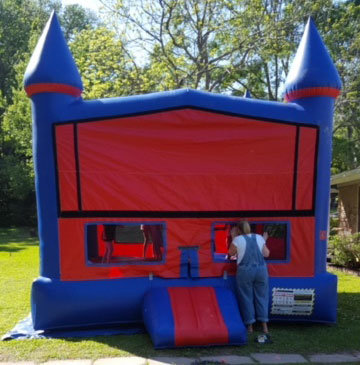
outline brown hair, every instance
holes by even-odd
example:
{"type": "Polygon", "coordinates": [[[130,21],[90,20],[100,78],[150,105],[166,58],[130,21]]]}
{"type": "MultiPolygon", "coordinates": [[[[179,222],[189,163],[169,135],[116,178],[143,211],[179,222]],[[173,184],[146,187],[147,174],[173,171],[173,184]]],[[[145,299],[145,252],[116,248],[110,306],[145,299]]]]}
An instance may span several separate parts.
{"type": "Polygon", "coordinates": [[[241,234],[249,234],[251,233],[251,229],[249,223],[246,221],[239,221],[236,225],[239,230],[241,234]]]}

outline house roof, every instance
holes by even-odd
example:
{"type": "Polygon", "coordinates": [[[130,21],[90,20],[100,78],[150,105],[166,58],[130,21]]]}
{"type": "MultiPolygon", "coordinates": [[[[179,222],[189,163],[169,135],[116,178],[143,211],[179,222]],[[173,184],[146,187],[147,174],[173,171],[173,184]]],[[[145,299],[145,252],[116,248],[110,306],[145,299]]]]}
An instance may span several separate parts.
{"type": "Polygon", "coordinates": [[[360,167],[358,167],[358,168],[340,173],[332,176],[331,179],[331,185],[339,185],[353,183],[357,182],[360,183],[360,167]]]}

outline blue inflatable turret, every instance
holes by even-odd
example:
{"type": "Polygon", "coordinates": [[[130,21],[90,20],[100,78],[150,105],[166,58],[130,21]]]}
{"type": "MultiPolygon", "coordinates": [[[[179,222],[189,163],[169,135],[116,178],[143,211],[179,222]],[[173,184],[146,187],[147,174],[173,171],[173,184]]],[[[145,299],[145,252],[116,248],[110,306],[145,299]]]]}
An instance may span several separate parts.
{"type": "Polygon", "coordinates": [[[38,218],[41,255],[40,274],[50,278],[58,278],[60,274],[58,253],[59,249],[58,242],[56,172],[54,157],[48,152],[53,150],[53,125],[62,113],[69,108],[72,103],[82,100],[80,97],[83,87],[80,75],[62,32],[59,22],[55,13],[53,12],[40,38],[28,65],[24,78],[24,84],[26,92],[33,102],[33,152],[35,172],[35,184],[37,199],[38,218]]]}
{"type": "Polygon", "coordinates": [[[246,98],[252,98],[251,94],[247,88],[246,90],[243,97],[246,98]]]}
{"type": "Polygon", "coordinates": [[[80,96],[83,89],[81,78],[72,55],[67,45],[55,12],[53,12],[39,40],[25,72],[24,83],[26,92],[30,96],[40,93],[61,93],[77,97],[80,96]]]}
{"type": "Polygon", "coordinates": [[[311,17],[307,23],[300,43],[285,84],[285,100],[297,104],[302,107],[319,127],[318,148],[318,158],[317,162],[318,172],[316,202],[316,263],[315,268],[317,274],[326,272],[327,242],[327,234],[329,227],[330,173],[332,154],[332,138],[334,105],[336,97],[340,94],[342,84],[337,70],[325,46],[311,17]]]}
{"type": "Polygon", "coordinates": [[[317,30],[312,18],[309,18],[302,38],[285,84],[285,99],[291,102],[303,98],[318,96],[323,96],[335,98],[339,95],[341,87],[341,81],[338,72],[317,30]]]}

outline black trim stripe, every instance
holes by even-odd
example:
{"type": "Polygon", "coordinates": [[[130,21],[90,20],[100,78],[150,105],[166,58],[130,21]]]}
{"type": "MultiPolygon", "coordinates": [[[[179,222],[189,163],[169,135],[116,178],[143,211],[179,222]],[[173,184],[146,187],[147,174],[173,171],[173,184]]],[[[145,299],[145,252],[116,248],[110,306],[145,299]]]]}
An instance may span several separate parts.
{"type": "Polygon", "coordinates": [[[281,211],[84,211],[80,212],[74,211],[70,211],[62,212],[60,216],[62,218],[223,218],[246,217],[307,217],[314,216],[314,210],[303,210],[299,211],[289,210],[283,210],[281,211]]]}
{"type": "Polygon", "coordinates": [[[316,125],[311,125],[304,123],[298,122],[294,122],[283,120],[264,117],[258,116],[252,116],[244,114],[231,112],[221,111],[209,108],[199,107],[188,105],[184,105],[182,106],[172,107],[131,113],[119,115],[108,116],[89,118],[83,119],[79,119],[55,123],[55,125],[61,125],[75,123],[95,122],[102,121],[132,117],[160,113],[173,111],[185,109],[190,109],[213,113],[218,114],[243,118],[259,121],[266,122],[285,124],[285,125],[302,126],[318,129],[319,127],[316,125]]]}
{"type": "Polygon", "coordinates": [[[78,203],[78,210],[82,212],[82,204],[81,189],[81,185],[80,166],[79,158],[78,143],[78,127],[76,123],[74,123],[74,152],[75,156],[76,172],[77,187],[78,203]]]}
{"type": "Polygon", "coordinates": [[[294,157],[293,181],[292,200],[292,210],[296,210],[297,189],[298,169],[299,146],[300,134],[300,128],[298,125],[296,128],[295,146],[294,157]]]}

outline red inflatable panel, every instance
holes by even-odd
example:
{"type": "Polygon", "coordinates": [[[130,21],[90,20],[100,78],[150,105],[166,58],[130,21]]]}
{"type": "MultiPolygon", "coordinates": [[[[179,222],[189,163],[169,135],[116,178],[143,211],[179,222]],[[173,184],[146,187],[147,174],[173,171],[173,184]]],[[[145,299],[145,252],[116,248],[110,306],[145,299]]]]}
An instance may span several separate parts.
{"type": "Polygon", "coordinates": [[[298,162],[296,205],[296,210],[309,210],[313,208],[313,199],[314,191],[313,187],[314,183],[314,175],[316,160],[315,162],[316,154],[317,130],[313,128],[301,127],[300,132],[298,162]]]}
{"type": "Polygon", "coordinates": [[[288,263],[272,264],[268,264],[269,271],[269,275],[273,277],[313,277],[315,273],[315,219],[312,217],[301,217],[297,218],[293,218],[287,219],[291,222],[290,235],[290,258],[288,263]]]}
{"type": "Polygon", "coordinates": [[[181,110],[78,124],[78,139],[83,211],[185,211],[292,210],[292,205],[296,127],[281,123],[261,121],[190,109],[181,110]]]}
{"type": "Polygon", "coordinates": [[[78,205],[77,182],[74,146],[74,124],[67,124],[65,125],[56,126],[56,139],[57,161],[58,174],[60,198],[60,207],[61,211],[78,211],[78,205]]]}
{"type": "Polygon", "coordinates": [[[270,251],[270,256],[267,258],[270,260],[284,260],[286,257],[286,240],[284,239],[269,237],[267,241],[266,240],[266,244],[270,251]]]}
{"type": "MultiPolygon", "coordinates": [[[[180,276],[180,250],[175,246],[173,241],[165,242],[167,251],[164,255],[165,262],[145,263],[141,261],[127,263],[101,266],[91,265],[86,256],[86,244],[85,240],[86,232],[86,224],[91,223],[98,223],[99,219],[89,219],[85,218],[75,219],[59,219],[60,264],[61,266],[61,280],[67,281],[76,280],[97,280],[127,277],[146,277],[151,273],[156,276],[175,278],[180,276]]],[[[128,222],[139,222],[139,219],[123,219],[101,218],[101,223],[128,222]]],[[[145,219],[141,219],[141,223],[154,222],[154,220],[145,219]]],[[[137,245],[137,249],[141,249],[141,245],[137,245]]],[[[170,234],[167,234],[169,240],[170,234]]],[[[113,246],[121,246],[116,244],[113,246]]],[[[149,254],[151,253],[149,248],[149,254]]]]}
{"type": "MultiPolygon", "coordinates": [[[[85,255],[86,242],[84,242],[86,223],[96,223],[100,220],[93,218],[61,218],[59,222],[59,228],[61,280],[94,280],[127,277],[140,277],[147,276],[151,273],[156,276],[167,278],[176,278],[180,276],[181,253],[178,246],[198,246],[199,277],[213,277],[222,276],[226,270],[229,275],[235,274],[236,268],[235,262],[214,262],[212,238],[213,219],[166,219],[164,263],[157,262],[145,264],[141,262],[118,265],[98,266],[89,264],[85,255]]],[[[265,218],[249,218],[248,221],[262,221],[267,222],[286,221],[290,222],[289,261],[269,264],[269,275],[275,277],[314,277],[315,251],[315,217],[265,218]]],[[[144,223],[155,221],[150,219],[120,219],[102,218],[100,222],[139,222],[144,223]]],[[[133,249],[141,250],[141,246],[139,245],[133,249]]]]}
{"type": "Polygon", "coordinates": [[[168,288],[175,324],[175,346],[185,346],[189,345],[196,346],[207,345],[212,343],[221,344],[227,344],[229,340],[228,330],[221,313],[217,300],[214,288],[208,287],[188,288],[183,287],[179,288],[168,288]]]}

